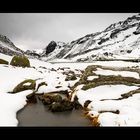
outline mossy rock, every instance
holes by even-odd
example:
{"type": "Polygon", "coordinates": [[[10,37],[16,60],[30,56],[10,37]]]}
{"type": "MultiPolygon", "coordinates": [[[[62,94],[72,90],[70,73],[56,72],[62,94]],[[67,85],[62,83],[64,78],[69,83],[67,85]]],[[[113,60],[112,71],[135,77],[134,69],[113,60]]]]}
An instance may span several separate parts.
{"type": "Polygon", "coordinates": [[[8,66],[9,62],[3,59],[0,59],[0,64],[7,64],[8,66]]]}
{"type": "Polygon", "coordinates": [[[72,102],[66,98],[62,100],[61,104],[63,105],[64,111],[66,111],[73,110],[74,106],[73,102],[72,102]]]}
{"type": "Polygon", "coordinates": [[[11,61],[10,64],[10,65],[14,66],[23,67],[30,67],[30,62],[28,58],[26,56],[22,55],[23,56],[14,56],[11,61]]]}
{"type": "Polygon", "coordinates": [[[77,79],[75,75],[73,74],[74,75],[69,75],[65,78],[65,82],[66,81],[76,80],[77,79]]]}
{"type": "Polygon", "coordinates": [[[43,103],[46,105],[52,104],[54,102],[61,102],[62,101],[62,97],[61,96],[57,94],[53,94],[51,95],[46,93],[46,94],[43,95],[43,103]]]}
{"type": "Polygon", "coordinates": [[[36,85],[36,84],[35,80],[30,79],[26,79],[28,80],[25,80],[19,84],[14,88],[12,93],[15,93],[20,92],[26,90],[34,90],[36,85]],[[29,83],[31,84],[26,84],[29,83]]]}
{"type": "Polygon", "coordinates": [[[35,92],[32,93],[26,96],[27,100],[27,103],[37,103],[37,98],[36,100],[35,92]]]}
{"type": "Polygon", "coordinates": [[[49,110],[51,110],[53,112],[60,112],[64,111],[64,107],[61,103],[57,102],[55,102],[49,106],[49,110]]]}
{"type": "Polygon", "coordinates": [[[81,104],[79,103],[78,98],[76,95],[74,98],[74,103],[73,101],[74,108],[78,110],[78,109],[82,109],[83,108],[81,104]]]}

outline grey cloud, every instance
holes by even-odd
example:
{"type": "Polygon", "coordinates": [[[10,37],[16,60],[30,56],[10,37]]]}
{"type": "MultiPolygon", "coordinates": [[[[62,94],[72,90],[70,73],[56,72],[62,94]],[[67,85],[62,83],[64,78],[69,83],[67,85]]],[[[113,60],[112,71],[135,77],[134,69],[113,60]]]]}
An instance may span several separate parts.
{"type": "Polygon", "coordinates": [[[10,38],[16,45],[21,47],[22,48],[27,48],[31,49],[36,48],[44,48],[51,40],[69,42],[83,36],[87,34],[92,33],[99,31],[101,31],[111,24],[118,21],[126,19],[126,18],[135,14],[137,13],[21,13],[0,13],[0,34],[3,34],[10,38]]]}

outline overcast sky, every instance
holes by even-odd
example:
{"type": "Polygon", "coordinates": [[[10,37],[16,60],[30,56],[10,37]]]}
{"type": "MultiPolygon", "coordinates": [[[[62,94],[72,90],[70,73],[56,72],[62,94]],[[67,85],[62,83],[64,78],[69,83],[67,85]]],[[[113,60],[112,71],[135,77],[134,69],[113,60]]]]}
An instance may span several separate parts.
{"type": "Polygon", "coordinates": [[[49,42],[53,40],[56,41],[70,42],[84,36],[88,34],[93,33],[104,30],[106,28],[111,24],[120,21],[124,20],[127,18],[137,14],[138,13],[0,13],[0,34],[5,35],[18,47],[24,50],[31,49],[44,48],[49,42]]]}

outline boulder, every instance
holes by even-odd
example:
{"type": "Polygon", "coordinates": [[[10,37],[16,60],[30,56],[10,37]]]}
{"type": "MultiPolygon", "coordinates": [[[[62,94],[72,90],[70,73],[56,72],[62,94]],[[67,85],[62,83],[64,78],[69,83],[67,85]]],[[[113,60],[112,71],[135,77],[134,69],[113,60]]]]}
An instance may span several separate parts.
{"type": "Polygon", "coordinates": [[[55,102],[49,106],[49,110],[51,110],[53,112],[60,112],[64,111],[64,107],[61,103],[57,102],[55,102]]]}
{"type": "Polygon", "coordinates": [[[72,102],[66,98],[64,99],[63,99],[61,103],[63,106],[63,110],[66,111],[73,110],[74,107],[73,102],[72,102]]]}
{"type": "Polygon", "coordinates": [[[46,48],[46,55],[54,51],[57,45],[55,41],[51,41],[46,48]]]}
{"type": "Polygon", "coordinates": [[[22,55],[23,56],[17,56],[17,55],[13,57],[10,63],[10,65],[14,66],[23,67],[30,67],[30,62],[26,56],[22,55]]]}
{"type": "Polygon", "coordinates": [[[60,95],[56,94],[52,94],[52,95],[48,93],[47,93],[43,95],[43,103],[46,105],[52,104],[54,102],[61,102],[62,101],[62,97],[60,95]]]}
{"type": "Polygon", "coordinates": [[[20,92],[26,90],[34,90],[36,85],[36,84],[35,80],[30,79],[26,79],[28,80],[25,80],[19,84],[14,88],[12,93],[15,93],[20,92]]]}

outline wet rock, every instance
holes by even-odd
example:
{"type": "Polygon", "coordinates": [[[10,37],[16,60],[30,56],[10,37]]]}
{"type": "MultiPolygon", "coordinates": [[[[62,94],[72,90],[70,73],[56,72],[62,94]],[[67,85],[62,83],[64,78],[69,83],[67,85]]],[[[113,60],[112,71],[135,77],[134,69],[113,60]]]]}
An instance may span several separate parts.
{"type": "Polygon", "coordinates": [[[64,111],[73,110],[74,107],[73,102],[72,102],[66,98],[64,99],[63,99],[61,103],[63,106],[64,111]]]}
{"type": "Polygon", "coordinates": [[[53,95],[48,94],[44,94],[43,97],[43,103],[47,105],[52,104],[54,102],[61,102],[62,101],[62,97],[60,95],[56,94],[51,94],[53,95]]]}
{"type": "Polygon", "coordinates": [[[79,103],[78,98],[76,95],[74,98],[74,102],[73,102],[75,110],[76,109],[82,109],[83,108],[81,104],[79,103]]]}
{"type": "Polygon", "coordinates": [[[43,99],[44,99],[42,95],[39,95],[38,98],[41,102],[43,99]]]}
{"type": "Polygon", "coordinates": [[[15,93],[20,92],[26,90],[34,90],[36,85],[36,84],[35,80],[30,79],[26,79],[28,80],[25,80],[19,84],[14,88],[12,93],[15,93]]]}
{"type": "Polygon", "coordinates": [[[49,98],[43,98],[43,100],[42,101],[44,105],[50,105],[52,102],[53,101],[49,98]]]}
{"type": "Polygon", "coordinates": [[[53,95],[52,97],[52,101],[55,102],[61,102],[62,101],[62,97],[61,96],[57,94],[58,95],[53,95]]]}
{"type": "Polygon", "coordinates": [[[26,96],[27,100],[27,103],[37,103],[37,100],[34,92],[26,96]]]}
{"type": "Polygon", "coordinates": [[[64,107],[61,103],[57,102],[54,102],[50,107],[49,105],[49,110],[51,110],[53,112],[60,112],[64,111],[64,107]]]}

